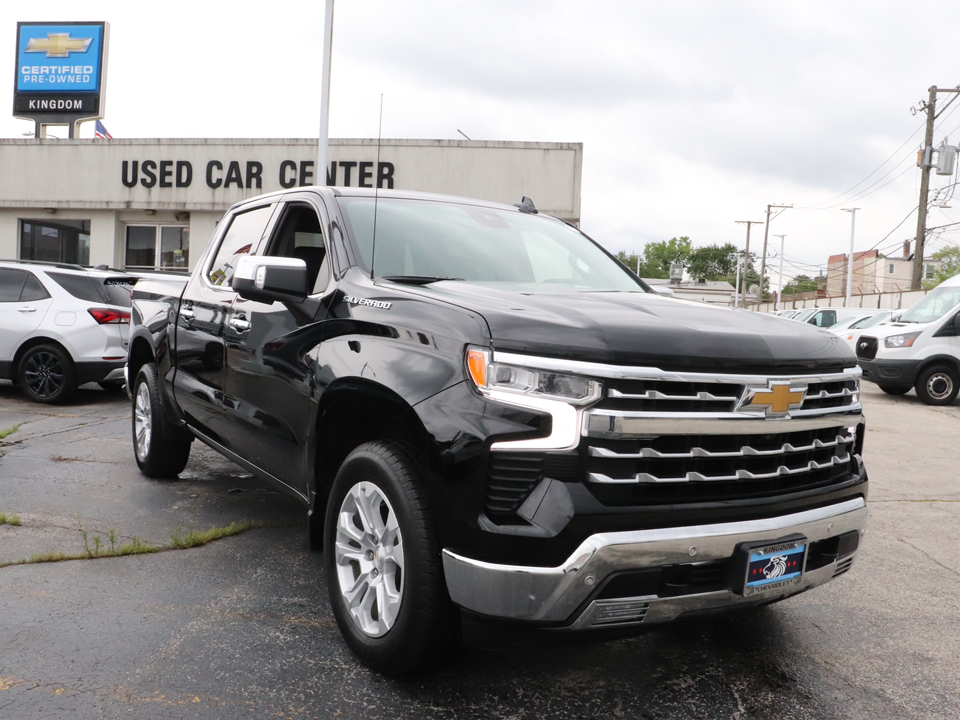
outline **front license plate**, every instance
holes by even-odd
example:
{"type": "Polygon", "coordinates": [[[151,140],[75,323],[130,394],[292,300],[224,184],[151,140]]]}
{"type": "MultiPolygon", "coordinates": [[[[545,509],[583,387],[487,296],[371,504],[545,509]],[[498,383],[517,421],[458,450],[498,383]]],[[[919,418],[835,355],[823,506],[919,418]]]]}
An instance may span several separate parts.
{"type": "Polygon", "coordinates": [[[768,592],[799,584],[804,570],[806,547],[806,538],[797,538],[749,548],[746,564],[746,571],[743,587],[745,596],[768,592]]]}

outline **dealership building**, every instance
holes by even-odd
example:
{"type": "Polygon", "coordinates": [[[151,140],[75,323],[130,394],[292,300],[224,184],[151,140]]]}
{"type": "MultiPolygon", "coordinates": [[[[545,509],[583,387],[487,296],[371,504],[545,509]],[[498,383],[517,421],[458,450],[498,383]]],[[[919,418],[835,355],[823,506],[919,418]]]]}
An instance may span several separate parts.
{"type": "MultiPolygon", "coordinates": [[[[286,188],[316,184],[317,139],[0,139],[0,260],[10,258],[108,266],[136,270],[190,270],[198,260],[223,213],[239,200],[286,188]]],[[[579,225],[582,158],[582,143],[559,143],[422,140],[331,139],[327,150],[327,185],[420,191],[464,196],[511,204],[528,195],[540,211],[579,225]]]]}

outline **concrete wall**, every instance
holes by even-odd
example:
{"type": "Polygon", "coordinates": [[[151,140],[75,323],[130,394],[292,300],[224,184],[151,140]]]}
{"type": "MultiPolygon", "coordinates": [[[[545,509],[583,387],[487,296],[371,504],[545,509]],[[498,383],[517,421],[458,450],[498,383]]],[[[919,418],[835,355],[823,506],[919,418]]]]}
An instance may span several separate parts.
{"type": "MultiPolygon", "coordinates": [[[[239,200],[288,187],[315,184],[316,139],[184,139],[30,140],[0,140],[0,208],[200,210],[222,212],[239,200]]],[[[329,149],[331,184],[373,187],[378,181],[384,187],[459,195],[512,204],[529,195],[541,211],[579,222],[582,144],[417,140],[382,140],[379,162],[377,140],[332,140],[329,149]]]]}
{"type": "MultiPolygon", "coordinates": [[[[142,139],[78,140],[0,140],[0,258],[19,258],[19,220],[31,218],[91,221],[90,263],[124,267],[125,227],[130,224],[174,224],[190,226],[190,268],[199,258],[224,211],[240,200],[287,187],[315,184],[317,139],[142,139]]],[[[425,140],[382,140],[377,139],[330,140],[328,177],[335,186],[379,187],[459,195],[512,204],[529,195],[541,211],[579,224],[583,144],[425,140]]]]}

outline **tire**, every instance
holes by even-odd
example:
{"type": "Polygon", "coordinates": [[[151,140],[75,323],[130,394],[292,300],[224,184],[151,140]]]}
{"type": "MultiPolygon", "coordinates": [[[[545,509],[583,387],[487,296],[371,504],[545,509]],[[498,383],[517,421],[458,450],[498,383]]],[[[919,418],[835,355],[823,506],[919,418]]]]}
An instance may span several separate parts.
{"type": "Polygon", "coordinates": [[[150,478],[174,478],[183,470],[188,460],[192,438],[187,432],[167,421],[164,416],[159,393],[156,366],[149,362],[141,368],[134,382],[131,419],[133,447],[137,463],[142,473],[150,478]]]}
{"type": "Polygon", "coordinates": [[[891,395],[897,396],[905,394],[911,389],[909,386],[905,387],[895,386],[891,386],[879,385],[878,387],[885,393],[891,395]]]}
{"type": "Polygon", "coordinates": [[[77,390],[77,378],[74,364],[68,353],[55,344],[43,344],[29,348],[21,358],[18,368],[18,380],[25,394],[32,400],[39,403],[56,404],[67,402],[77,390]]]}
{"type": "Polygon", "coordinates": [[[960,379],[955,369],[947,365],[935,365],[923,370],[916,381],[915,387],[916,393],[923,402],[930,405],[948,405],[954,402],[960,389],[960,379]]]}
{"type": "Polygon", "coordinates": [[[390,442],[368,442],[356,448],[342,464],[333,485],[327,507],[324,529],[324,561],[329,597],[338,626],[348,646],[366,665],[384,674],[394,676],[409,675],[446,656],[454,644],[457,615],[447,593],[442,570],[440,551],[420,468],[400,445],[390,442]]]}
{"type": "Polygon", "coordinates": [[[112,381],[100,381],[97,383],[104,391],[109,392],[119,392],[123,390],[124,386],[124,382],[121,380],[116,380],[112,381]]]}

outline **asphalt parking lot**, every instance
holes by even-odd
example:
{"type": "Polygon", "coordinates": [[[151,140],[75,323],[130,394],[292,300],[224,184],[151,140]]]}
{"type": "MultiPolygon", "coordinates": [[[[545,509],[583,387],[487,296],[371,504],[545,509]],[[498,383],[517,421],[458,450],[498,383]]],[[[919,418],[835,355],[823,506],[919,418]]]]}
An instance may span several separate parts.
{"type": "Polygon", "coordinates": [[[8,565],[0,569],[0,718],[366,718],[729,718],[892,719],[960,717],[960,485],[957,470],[960,406],[932,409],[910,395],[891,398],[864,382],[863,400],[867,417],[866,460],[872,483],[870,528],[853,570],[827,586],[763,610],[680,625],[646,636],[604,644],[546,648],[509,654],[468,652],[429,675],[402,682],[384,678],[359,665],[342,643],[327,603],[320,557],[308,552],[303,508],[197,443],[179,481],[149,481],[139,474],[130,448],[127,398],[86,385],[72,406],[50,407],[28,404],[11,384],[0,382],[0,435],[16,427],[0,441],[0,512],[20,517],[21,525],[0,524],[0,564],[47,554],[83,555],[92,544],[166,545],[190,530],[254,520],[263,526],[195,548],[128,556],[8,565]]]}

